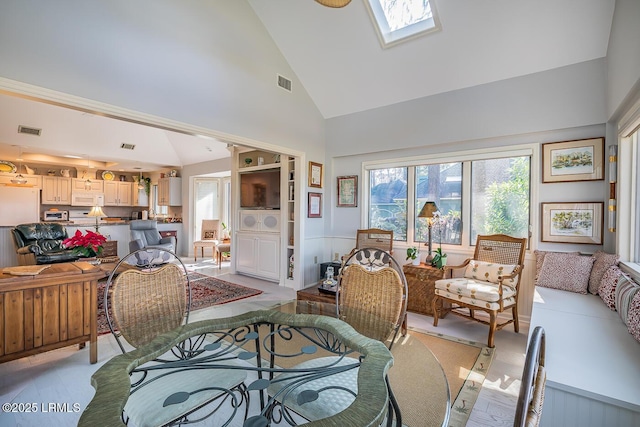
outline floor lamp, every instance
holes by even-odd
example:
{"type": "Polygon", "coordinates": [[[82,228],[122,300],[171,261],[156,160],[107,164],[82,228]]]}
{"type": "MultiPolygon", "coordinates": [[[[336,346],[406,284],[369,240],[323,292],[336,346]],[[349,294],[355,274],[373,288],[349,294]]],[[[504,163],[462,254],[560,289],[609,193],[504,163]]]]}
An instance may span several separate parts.
{"type": "Polygon", "coordinates": [[[433,216],[438,210],[436,203],[432,201],[426,201],[417,217],[422,218],[427,218],[428,228],[428,254],[425,261],[426,265],[430,265],[433,259],[432,252],[432,232],[433,216]]]}

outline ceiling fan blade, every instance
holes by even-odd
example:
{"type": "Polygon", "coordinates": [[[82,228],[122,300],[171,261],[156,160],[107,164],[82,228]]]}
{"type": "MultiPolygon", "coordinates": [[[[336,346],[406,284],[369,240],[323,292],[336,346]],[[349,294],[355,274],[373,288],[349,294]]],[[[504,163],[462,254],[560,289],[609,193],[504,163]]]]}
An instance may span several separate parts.
{"type": "Polygon", "coordinates": [[[335,8],[340,8],[344,7],[349,4],[351,0],[314,0],[317,2],[325,6],[335,8]]]}

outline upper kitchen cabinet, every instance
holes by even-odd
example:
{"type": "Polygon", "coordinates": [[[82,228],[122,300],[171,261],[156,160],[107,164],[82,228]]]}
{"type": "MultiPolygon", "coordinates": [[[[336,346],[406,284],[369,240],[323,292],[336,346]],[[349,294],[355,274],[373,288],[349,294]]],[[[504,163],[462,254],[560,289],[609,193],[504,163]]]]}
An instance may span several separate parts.
{"type": "Polygon", "coordinates": [[[42,197],[41,204],[48,204],[71,205],[71,191],[72,185],[71,178],[50,176],[42,176],[42,197]]]}
{"type": "Polygon", "coordinates": [[[93,180],[89,180],[90,186],[87,185],[87,180],[83,179],[76,178],[72,178],[72,192],[99,193],[103,193],[104,191],[103,181],[94,179],[93,180]]]}
{"type": "Polygon", "coordinates": [[[130,182],[120,181],[103,181],[105,198],[104,205],[107,206],[132,206],[132,185],[130,182]]]}
{"type": "MultiPolygon", "coordinates": [[[[27,186],[36,187],[40,189],[42,184],[41,180],[41,176],[37,175],[32,175],[24,174],[23,177],[27,182],[23,185],[27,186]]],[[[15,184],[11,181],[16,179],[16,174],[12,173],[0,173],[0,184],[15,184]]]]}
{"type": "Polygon", "coordinates": [[[158,179],[158,206],[182,206],[181,193],[182,179],[179,177],[167,177],[158,179]]]}
{"type": "Polygon", "coordinates": [[[137,183],[133,183],[132,188],[132,206],[138,206],[149,207],[149,197],[144,189],[139,189],[137,183]]]}

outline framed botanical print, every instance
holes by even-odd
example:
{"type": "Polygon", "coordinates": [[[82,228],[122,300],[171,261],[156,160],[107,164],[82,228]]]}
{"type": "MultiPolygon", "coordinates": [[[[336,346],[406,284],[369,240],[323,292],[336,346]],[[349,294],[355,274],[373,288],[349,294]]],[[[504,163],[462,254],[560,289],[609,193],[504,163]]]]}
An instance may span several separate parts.
{"type": "Polygon", "coordinates": [[[579,203],[542,203],[542,220],[541,241],[546,242],[570,243],[587,244],[602,244],[603,234],[603,202],[583,202],[579,203]]]}
{"type": "Polygon", "coordinates": [[[308,192],[308,218],[322,218],[322,193],[308,192]]]}
{"type": "Polygon", "coordinates": [[[337,207],[357,207],[357,182],[358,176],[341,176],[337,178],[337,207]]]}
{"type": "Polygon", "coordinates": [[[309,162],[309,187],[322,188],[323,174],[323,165],[319,163],[309,162]]]}
{"type": "Polygon", "coordinates": [[[595,138],[589,139],[542,144],[543,183],[567,182],[578,181],[600,180],[604,179],[604,164],[603,160],[604,138],[595,138]]]}

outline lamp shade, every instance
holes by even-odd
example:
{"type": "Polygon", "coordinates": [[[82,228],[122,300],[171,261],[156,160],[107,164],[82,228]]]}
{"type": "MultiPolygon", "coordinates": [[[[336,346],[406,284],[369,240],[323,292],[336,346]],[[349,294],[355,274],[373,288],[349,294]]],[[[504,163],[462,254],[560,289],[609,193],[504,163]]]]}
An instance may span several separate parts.
{"type": "Polygon", "coordinates": [[[427,201],[423,206],[419,214],[418,213],[418,217],[423,218],[432,218],[434,213],[438,211],[438,208],[435,202],[431,201],[427,201]]]}
{"type": "Polygon", "coordinates": [[[336,8],[340,8],[345,6],[349,4],[351,0],[314,0],[318,3],[328,7],[336,8]]]}
{"type": "Polygon", "coordinates": [[[100,206],[93,206],[91,210],[87,215],[90,217],[105,217],[106,215],[103,211],[100,206]]]}

